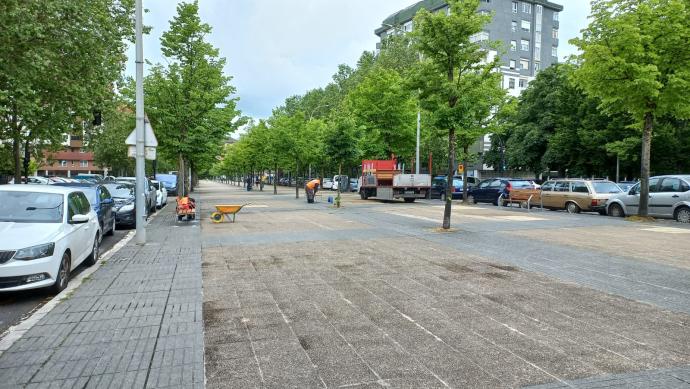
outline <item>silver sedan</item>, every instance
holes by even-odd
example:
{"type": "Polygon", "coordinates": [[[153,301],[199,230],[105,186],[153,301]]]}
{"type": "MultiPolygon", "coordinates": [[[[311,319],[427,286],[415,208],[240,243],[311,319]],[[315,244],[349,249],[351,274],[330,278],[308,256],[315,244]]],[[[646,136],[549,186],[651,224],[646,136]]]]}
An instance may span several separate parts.
{"type": "MultiPolygon", "coordinates": [[[[690,175],[669,175],[667,176],[659,176],[650,178],[649,184],[650,188],[649,201],[649,215],[654,217],[663,218],[671,218],[684,223],[690,223],[690,175]]],[[[628,192],[619,194],[610,198],[606,206],[607,214],[616,217],[621,217],[637,214],[639,209],[640,193],[640,184],[638,183],[631,188],[628,192]]]]}

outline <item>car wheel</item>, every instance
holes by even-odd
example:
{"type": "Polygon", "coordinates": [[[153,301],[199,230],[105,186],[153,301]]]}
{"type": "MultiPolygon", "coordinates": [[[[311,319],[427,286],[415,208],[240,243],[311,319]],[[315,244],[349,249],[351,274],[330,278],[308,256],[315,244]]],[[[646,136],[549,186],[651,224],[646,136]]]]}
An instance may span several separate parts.
{"type": "Polygon", "coordinates": [[[414,198],[404,198],[405,203],[414,203],[416,199],[414,198]]]}
{"type": "Polygon", "coordinates": [[[577,214],[581,212],[581,210],[580,208],[576,203],[572,202],[568,202],[566,205],[566,211],[569,213],[573,214],[577,214]]]}
{"type": "Polygon", "coordinates": [[[116,228],[116,220],[114,216],[113,218],[111,228],[108,232],[103,235],[109,236],[113,236],[115,232],[116,228]]]}
{"type": "Polygon", "coordinates": [[[688,207],[682,207],[678,209],[677,208],[675,218],[678,222],[685,223],[690,223],[690,208],[688,207]]]}
{"type": "Polygon", "coordinates": [[[94,241],[91,254],[87,258],[84,262],[86,266],[90,267],[91,266],[92,266],[98,261],[100,252],[99,251],[100,244],[99,243],[100,240],[98,234],[94,237],[94,241]]]}
{"type": "Polygon", "coordinates": [[[50,291],[54,294],[58,294],[67,287],[69,281],[70,271],[70,267],[71,259],[69,253],[65,252],[62,257],[55,283],[50,287],[50,291]]]}
{"type": "Polygon", "coordinates": [[[623,217],[625,216],[624,212],[622,208],[619,204],[614,203],[609,206],[608,211],[608,215],[612,217],[623,217]]]}

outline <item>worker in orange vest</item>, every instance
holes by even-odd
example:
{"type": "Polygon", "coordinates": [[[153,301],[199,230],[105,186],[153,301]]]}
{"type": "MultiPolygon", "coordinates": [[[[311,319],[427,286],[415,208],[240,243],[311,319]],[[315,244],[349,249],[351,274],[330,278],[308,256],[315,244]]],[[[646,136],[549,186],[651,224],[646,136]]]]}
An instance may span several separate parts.
{"type": "Polygon", "coordinates": [[[310,203],[314,203],[314,199],[315,195],[320,187],[321,183],[319,179],[315,179],[308,182],[305,187],[305,191],[307,196],[307,202],[310,203]]]}

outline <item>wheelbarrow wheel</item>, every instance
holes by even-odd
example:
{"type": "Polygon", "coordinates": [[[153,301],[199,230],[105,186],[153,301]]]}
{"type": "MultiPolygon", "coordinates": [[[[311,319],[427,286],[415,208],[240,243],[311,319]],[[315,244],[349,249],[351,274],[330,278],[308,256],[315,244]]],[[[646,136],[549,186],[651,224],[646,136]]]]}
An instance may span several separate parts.
{"type": "Polygon", "coordinates": [[[221,213],[217,212],[213,212],[211,215],[211,221],[214,223],[222,223],[224,219],[224,215],[221,213]]]}

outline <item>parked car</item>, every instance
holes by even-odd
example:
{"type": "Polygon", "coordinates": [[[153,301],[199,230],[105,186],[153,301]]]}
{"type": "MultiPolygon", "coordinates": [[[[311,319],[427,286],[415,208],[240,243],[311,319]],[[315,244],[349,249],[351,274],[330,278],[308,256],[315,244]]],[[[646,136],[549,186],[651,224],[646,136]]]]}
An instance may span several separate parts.
{"type": "Polygon", "coordinates": [[[104,184],[110,193],[114,201],[114,205],[113,209],[115,213],[116,225],[121,226],[134,226],[136,223],[136,208],[135,195],[136,189],[133,184],[124,182],[108,183],[104,184]]]}
{"type": "Polygon", "coordinates": [[[333,184],[331,189],[336,191],[340,189],[342,191],[348,191],[349,177],[345,175],[335,175],[333,178],[333,184]],[[342,187],[341,185],[342,182],[342,187]]]}
{"type": "Polygon", "coordinates": [[[349,189],[350,187],[350,192],[358,192],[359,190],[359,183],[358,179],[354,178],[350,178],[350,182],[349,189]]]}
{"type": "Polygon", "coordinates": [[[478,186],[469,188],[468,195],[472,202],[476,203],[480,202],[485,203],[491,203],[498,206],[499,197],[503,194],[505,198],[513,188],[522,189],[533,189],[534,187],[531,181],[522,179],[502,178],[492,178],[481,181],[478,186]]]}
{"type": "Polygon", "coordinates": [[[166,190],[169,196],[177,196],[177,174],[156,174],[155,176],[156,180],[162,183],[166,190]]]}
{"type": "Polygon", "coordinates": [[[155,180],[152,180],[153,187],[156,188],[156,204],[157,208],[161,208],[167,204],[167,198],[168,196],[167,191],[165,187],[161,182],[155,180]]]}
{"type": "MultiPolygon", "coordinates": [[[[443,201],[445,201],[447,196],[446,190],[447,190],[447,176],[437,176],[432,179],[431,194],[431,198],[439,198],[443,201]]],[[[457,176],[453,178],[452,199],[463,199],[463,190],[464,186],[462,178],[463,177],[457,176]]]]}
{"type": "Polygon", "coordinates": [[[87,198],[80,188],[49,186],[33,186],[7,185],[0,187],[0,264],[0,291],[14,291],[48,287],[55,293],[59,293],[67,286],[72,270],[83,262],[88,266],[93,265],[98,259],[99,254],[100,230],[97,216],[91,207],[87,198]]]}
{"type": "Polygon", "coordinates": [[[78,183],[57,183],[53,186],[59,186],[76,188],[80,188],[84,193],[89,201],[90,205],[97,214],[99,223],[102,233],[101,237],[104,236],[111,236],[114,234],[116,227],[116,220],[115,213],[113,209],[114,205],[114,201],[110,193],[106,187],[100,184],[78,183]]]}
{"type": "MultiPolygon", "coordinates": [[[[147,207],[147,215],[155,213],[156,209],[156,190],[149,179],[144,179],[144,190],[146,199],[145,203],[147,207]]],[[[136,186],[136,177],[117,177],[115,182],[123,182],[130,183],[136,186]]]]}
{"type": "Polygon", "coordinates": [[[329,190],[333,188],[333,180],[330,178],[324,178],[322,181],[322,187],[325,191],[325,189],[329,189],[329,190]]]}
{"type": "MultiPolygon", "coordinates": [[[[22,184],[39,185],[46,185],[51,184],[51,182],[48,178],[36,176],[31,176],[29,177],[22,177],[22,184]]],[[[12,178],[9,183],[10,184],[14,184],[14,178],[12,178]]]]}
{"type": "Polygon", "coordinates": [[[625,181],[621,182],[618,182],[617,184],[621,189],[622,191],[627,193],[637,182],[629,181],[625,181]]]}
{"type": "MultiPolygon", "coordinates": [[[[671,175],[665,176],[652,177],[649,181],[650,192],[649,197],[649,215],[654,217],[663,218],[673,218],[679,222],[690,223],[690,175],[671,175]]],[[[606,211],[609,216],[620,217],[637,214],[639,210],[640,185],[639,183],[630,188],[629,191],[611,197],[606,205],[606,211]]]]}
{"type": "Polygon", "coordinates": [[[79,174],[73,177],[73,178],[77,180],[80,180],[90,182],[95,184],[100,183],[104,180],[102,175],[94,174],[79,174]]]}
{"type": "Polygon", "coordinates": [[[610,181],[604,180],[563,179],[548,181],[541,186],[541,200],[544,208],[555,210],[564,209],[571,213],[579,213],[582,211],[593,211],[602,214],[606,214],[606,203],[611,196],[622,192],[618,185],[610,181]]]}

